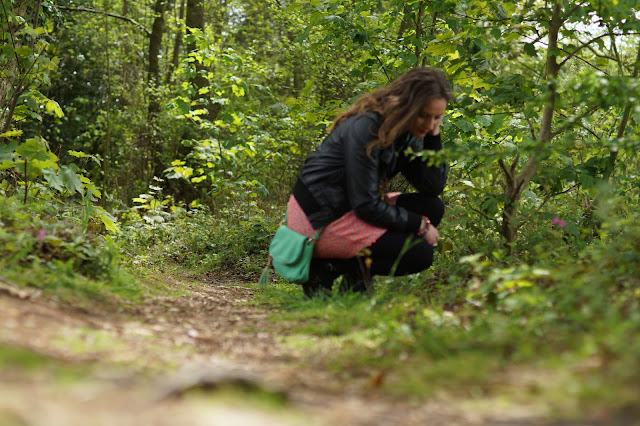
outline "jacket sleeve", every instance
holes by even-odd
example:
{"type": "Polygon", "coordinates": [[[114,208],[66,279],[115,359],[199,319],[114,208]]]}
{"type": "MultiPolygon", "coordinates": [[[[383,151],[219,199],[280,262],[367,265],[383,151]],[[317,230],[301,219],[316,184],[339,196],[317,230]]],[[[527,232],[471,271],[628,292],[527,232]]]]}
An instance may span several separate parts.
{"type": "Polygon", "coordinates": [[[420,226],[421,216],[401,207],[389,205],[380,199],[379,193],[380,171],[380,157],[381,153],[379,149],[374,149],[369,157],[366,152],[366,147],[372,139],[372,126],[375,124],[373,120],[363,117],[356,120],[345,132],[343,146],[345,162],[345,182],[347,195],[352,209],[358,217],[377,226],[395,231],[410,232],[417,232],[420,226]]]}
{"type": "MultiPolygon", "coordinates": [[[[429,166],[426,157],[411,158],[411,156],[401,152],[399,156],[397,165],[398,169],[407,179],[417,191],[425,195],[434,197],[440,195],[443,191],[446,184],[449,169],[447,163],[429,166]]],[[[412,139],[410,145],[414,152],[421,152],[425,150],[441,151],[442,144],[440,135],[433,136],[427,135],[423,141],[416,138],[412,139]]]]}

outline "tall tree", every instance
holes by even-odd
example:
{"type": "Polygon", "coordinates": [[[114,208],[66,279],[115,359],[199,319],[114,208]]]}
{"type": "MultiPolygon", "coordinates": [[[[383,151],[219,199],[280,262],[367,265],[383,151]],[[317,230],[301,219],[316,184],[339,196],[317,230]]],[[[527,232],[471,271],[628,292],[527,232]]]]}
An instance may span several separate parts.
{"type": "Polygon", "coordinates": [[[212,103],[210,99],[208,87],[210,83],[209,79],[205,75],[208,69],[203,63],[202,57],[196,53],[198,47],[197,42],[197,35],[201,35],[205,33],[205,21],[204,4],[203,0],[187,0],[187,6],[185,24],[190,35],[188,38],[187,51],[191,56],[195,68],[195,72],[191,81],[198,97],[198,106],[207,110],[206,118],[210,121],[215,120],[221,108],[220,104],[212,103]]]}
{"type": "Polygon", "coordinates": [[[160,107],[155,91],[160,82],[160,72],[159,57],[162,46],[163,35],[164,31],[165,10],[166,0],[156,0],[153,11],[154,17],[151,34],[149,40],[148,80],[151,94],[148,109],[151,116],[155,116],[158,112],[160,107]]]}
{"type": "Polygon", "coordinates": [[[171,62],[165,79],[166,83],[170,82],[173,73],[178,66],[179,65],[180,57],[184,35],[183,30],[185,14],[186,0],[180,0],[179,5],[179,11],[176,17],[174,40],[172,49],[172,53],[171,62]]]}

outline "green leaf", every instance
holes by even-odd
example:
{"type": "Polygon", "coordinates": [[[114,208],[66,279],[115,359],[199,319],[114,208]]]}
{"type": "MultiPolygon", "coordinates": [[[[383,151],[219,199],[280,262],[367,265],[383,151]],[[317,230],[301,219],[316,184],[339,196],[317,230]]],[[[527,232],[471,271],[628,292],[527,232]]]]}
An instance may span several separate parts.
{"type": "Polygon", "coordinates": [[[535,47],[533,43],[526,43],[524,46],[524,52],[528,55],[536,58],[537,54],[535,47]]]}
{"type": "Polygon", "coordinates": [[[475,127],[474,127],[473,123],[470,122],[466,120],[459,120],[454,123],[459,127],[460,127],[463,132],[467,133],[475,131],[475,127]]]}
{"type": "Polygon", "coordinates": [[[8,160],[11,161],[15,158],[14,152],[16,149],[18,145],[18,141],[12,141],[8,143],[0,143],[0,161],[8,160]]]}
{"type": "Polygon", "coordinates": [[[49,184],[49,186],[59,191],[59,192],[63,192],[64,188],[62,179],[58,175],[57,171],[53,168],[47,168],[42,170],[43,175],[45,179],[49,184]]]}
{"type": "Polygon", "coordinates": [[[49,158],[46,160],[39,160],[35,159],[30,161],[29,163],[29,167],[31,168],[35,168],[41,171],[41,170],[49,168],[53,168],[54,169],[58,168],[57,156],[56,158],[54,154],[54,158],[49,158]]]}
{"type": "Polygon", "coordinates": [[[45,108],[48,114],[54,114],[59,118],[63,117],[64,115],[58,103],[52,100],[48,100],[46,103],[45,108]]]}
{"type": "Polygon", "coordinates": [[[27,57],[32,55],[33,54],[33,50],[30,47],[26,46],[23,45],[15,49],[15,52],[18,56],[23,57],[27,57]]]}
{"type": "Polygon", "coordinates": [[[16,163],[12,161],[4,159],[6,160],[0,160],[0,171],[12,168],[16,166],[16,163]]]}
{"type": "Polygon", "coordinates": [[[498,204],[498,199],[490,196],[486,198],[482,204],[482,210],[488,214],[492,214],[492,215],[497,213],[499,209],[498,204]]]}
{"type": "Polygon", "coordinates": [[[190,111],[190,102],[183,98],[177,98],[176,101],[176,105],[179,111],[183,114],[188,114],[190,111]]]}
{"type": "Polygon", "coordinates": [[[0,134],[0,138],[4,137],[7,138],[21,136],[23,132],[22,130],[11,130],[0,134]]]}
{"type": "Polygon", "coordinates": [[[121,228],[117,225],[117,221],[115,217],[114,217],[101,207],[97,207],[95,211],[95,216],[97,216],[105,226],[106,230],[112,232],[116,232],[121,228]]]}
{"type": "Polygon", "coordinates": [[[428,46],[424,51],[440,56],[444,55],[446,53],[452,53],[456,50],[456,46],[451,43],[439,43],[437,44],[433,43],[428,46]]]}
{"type": "Polygon", "coordinates": [[[63,183],[66,189],[72,194],[76,192],[83,194],[83,188],[82,183],[79,177],[69,166],[66,165],[61,167],[60,174],[63,183]]]}
{"type": "Polygon", "coordinates": [[[68,150],[68,154],[77,158],[88,158],[93,157],[90,155],[80,151],[68,150]]]}
{"type": "Polygon", "coordinates": [[[245,92],[243,88],[234,84],[232,84],[232,91],[235,96],[241,97],[245,95],[245,92]]]}
{"type": "Polygon", "coordinates": [[[24,143],[19,146],[15,151],[20,157],[25,158],[41,160],[43,161],[49,159],[49,153],[48,148],[45,143],[43,139],[32,138],[28,140],[24,143]]]}

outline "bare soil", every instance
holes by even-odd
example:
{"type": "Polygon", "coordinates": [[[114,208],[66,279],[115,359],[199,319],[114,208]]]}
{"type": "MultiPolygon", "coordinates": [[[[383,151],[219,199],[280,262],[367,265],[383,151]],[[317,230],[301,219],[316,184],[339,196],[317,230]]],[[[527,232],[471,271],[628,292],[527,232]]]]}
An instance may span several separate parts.
{"type": "Polygon", "coordinates": [[[230,280],[201,276],[198,281],[165,277],[162,284],[179,295],[149,297],[141,304],[81,306],[57,302],[34,290],[17,288],[10,283],[0,281],[0,346],[22,348],[42,355],[51,361],[33,368],[4,368],[0,357],[0,425],[72,426],[79,425],[281,425],[285,424],[406,425],[540,424],[534,420],[544,415],[544,407],[506,407],[495,401],[463,401],[444,396],[407,401],[382,394],[376,390],[376,374],[355,380],[348,375],[324,370],[313,351],[299,351],[284,343],[288,325],[268,320],[273,308],[247,304],[257,290],[235,285],[230,280]]]}

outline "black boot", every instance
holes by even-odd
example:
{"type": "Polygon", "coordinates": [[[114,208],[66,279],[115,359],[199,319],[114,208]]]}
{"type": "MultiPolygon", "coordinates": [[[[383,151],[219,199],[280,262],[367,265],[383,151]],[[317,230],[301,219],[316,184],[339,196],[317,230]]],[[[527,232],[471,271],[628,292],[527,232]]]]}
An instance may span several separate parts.
{"type": "Polygon", "coordinates": [[[354,292],[357,293],[367,293],[367,287],[364,280],[359,262],[357,258],[342,260],[342,278],[339,287],[339,292],[344,293],[354,292]]]}
{"type": "Polygon", "coordinates": [[[331,295],[331,291],[334,280],[340,275],[340,271],[330,260],[322,259],[312,259],[310,267],[309,279],[306,283],[302,284],[304,294],[307,298],[311,298],[319,296],[327,296],[331,295]]]}
{"type": "Polygon", "coordinates": [[[343,274],[340,284],[339,289],[341,293],[347,293],[351,292],[356,293],[360,293],[364,294],[367,293],[367,288],[364,280],[361,273],[357,272],[351,272],[343,274]]]}

